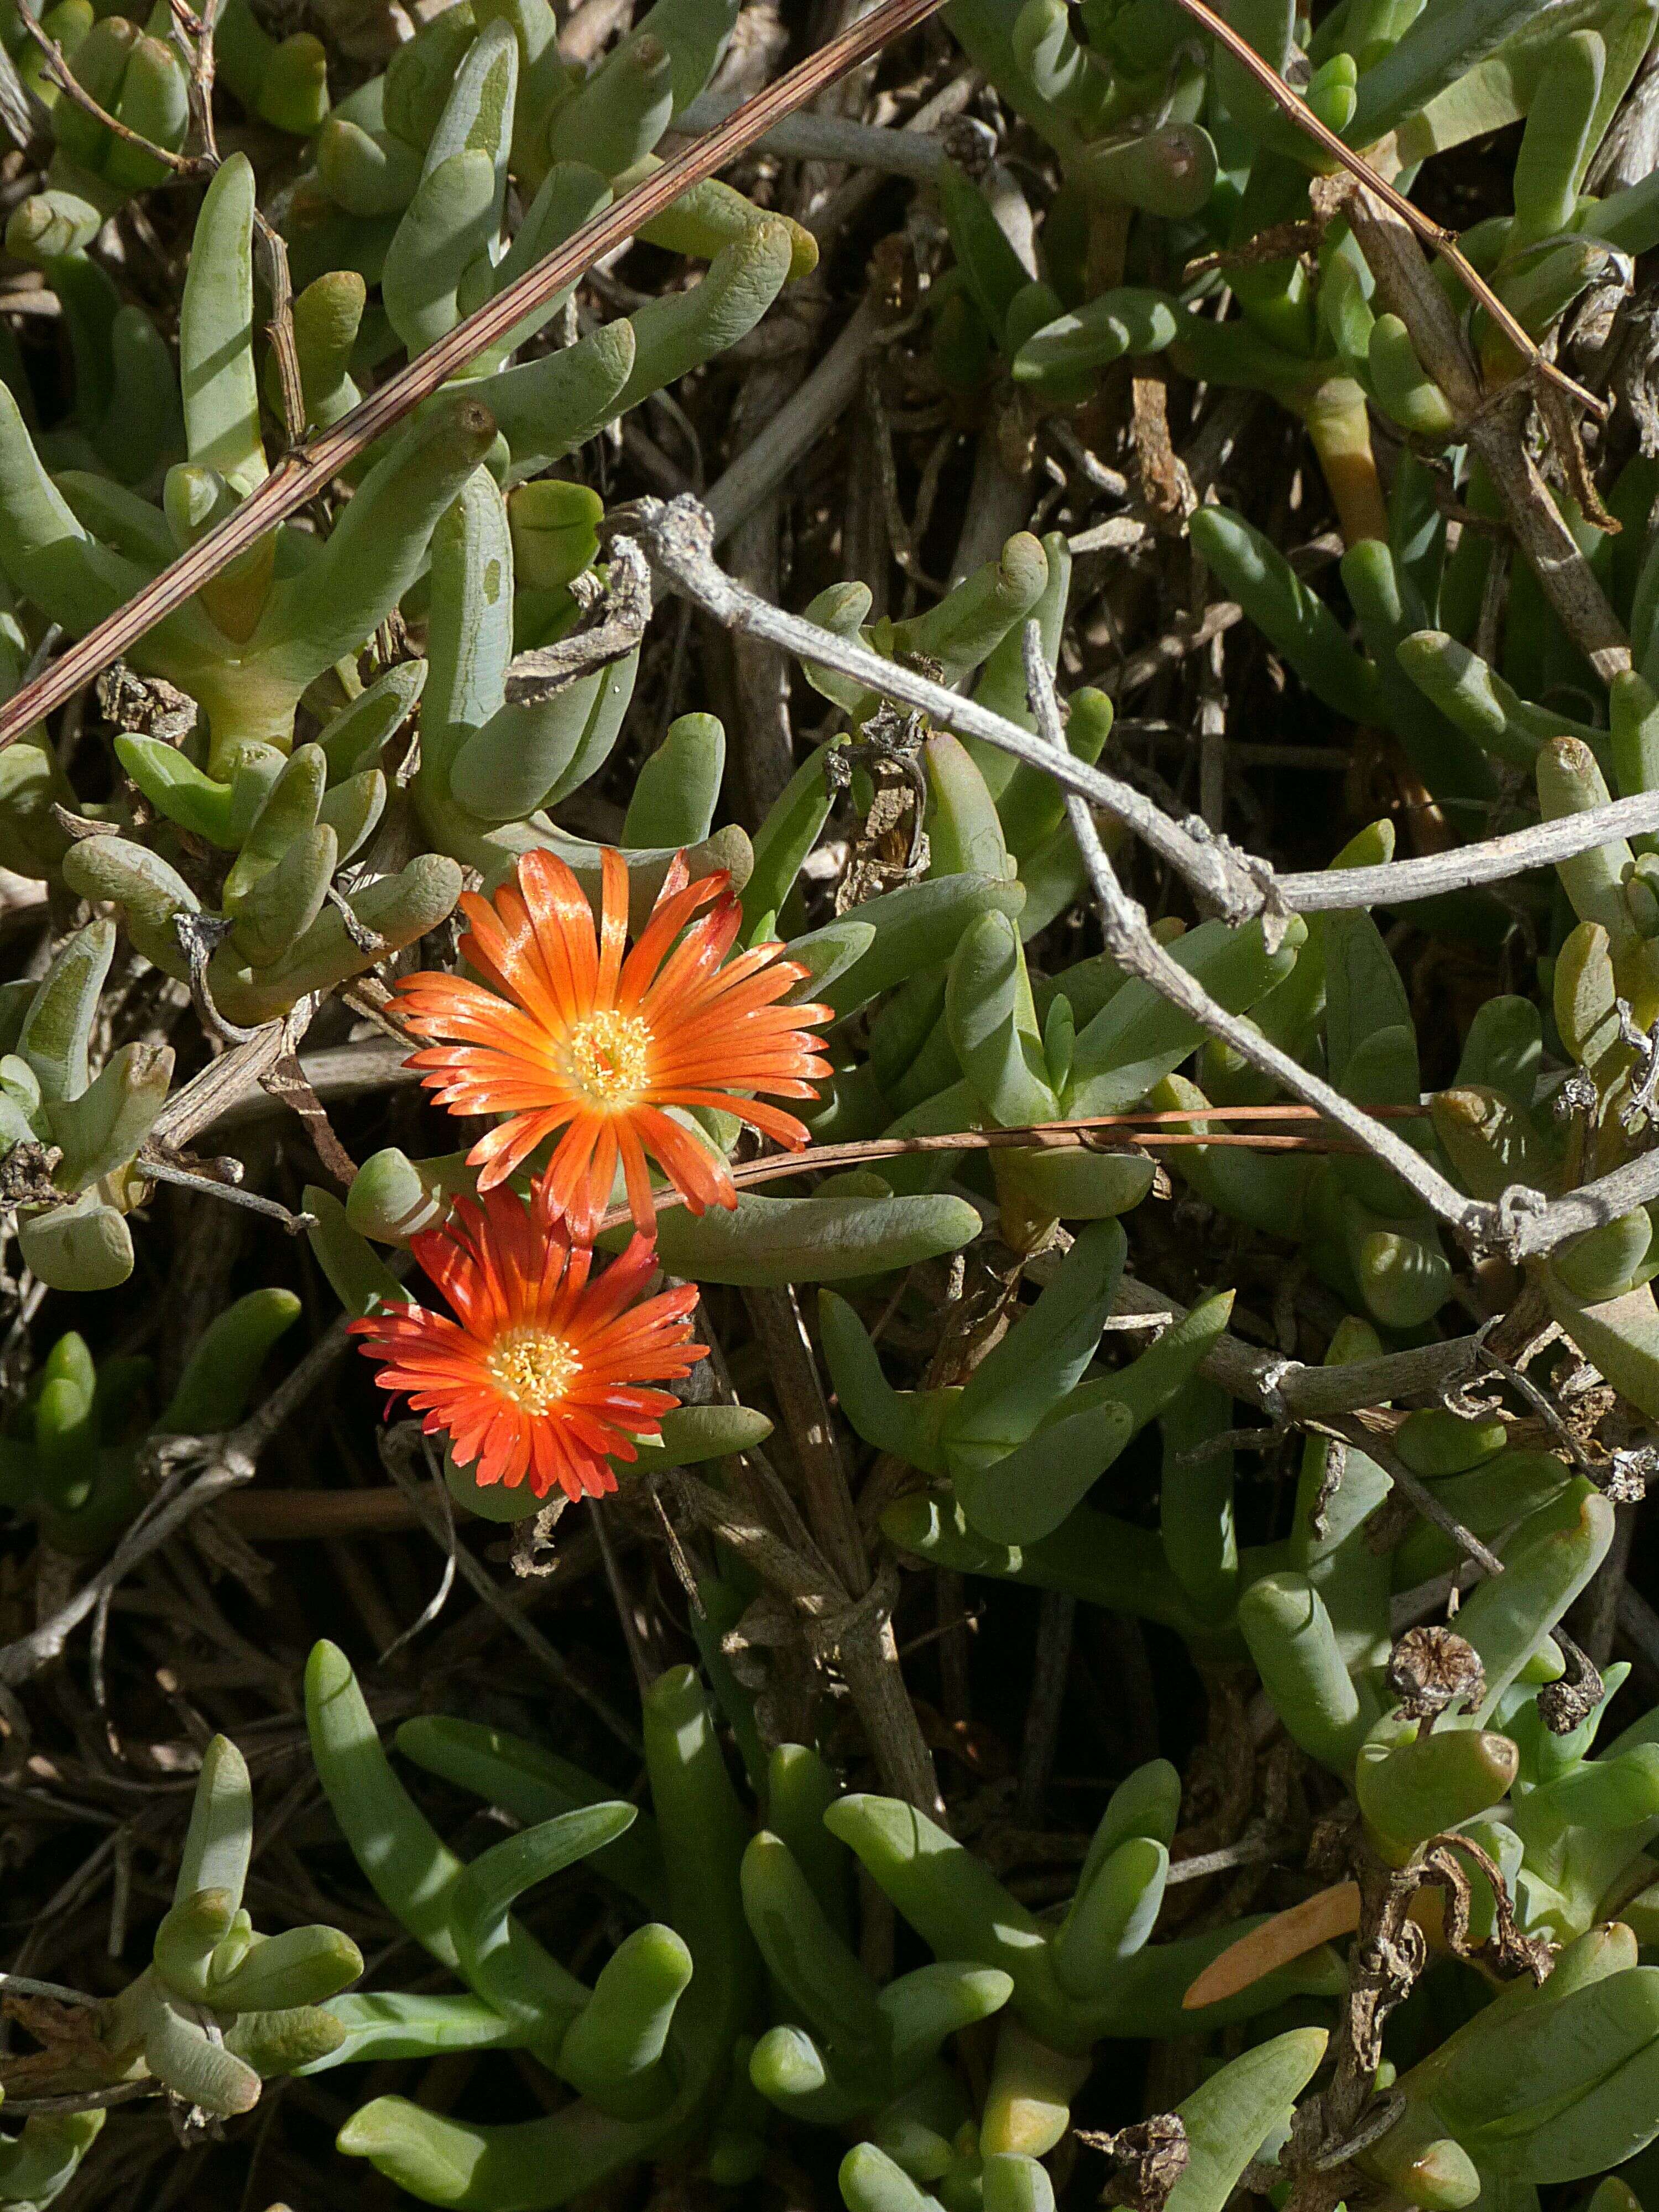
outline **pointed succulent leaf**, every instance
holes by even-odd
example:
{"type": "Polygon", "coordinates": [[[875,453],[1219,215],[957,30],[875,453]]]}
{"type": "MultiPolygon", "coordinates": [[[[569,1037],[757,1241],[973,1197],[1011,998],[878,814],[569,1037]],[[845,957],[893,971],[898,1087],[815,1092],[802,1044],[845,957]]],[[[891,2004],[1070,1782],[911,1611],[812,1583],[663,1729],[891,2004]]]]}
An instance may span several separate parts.
{"type": "Polygon", "coordinates": [[[329,721],[318,738],[327,761],[331,785],[379,764],[381,748],[413,711],[422,696],[428,671],[427,662],[417,659],[398,662],[329,721]]]}
{"type": "Polygon", "coordinates": [[[125,732],[115,736],[114,747],[124,769],[150,804],[171,821],[223,849],[234,849],[235,838],[230,821],[230,788],[206,775],[174,746],[157,738],[125,732]]]}
{"type": "Polygon", "coordinates": [[[428,1825],[389,1766],[350,1666],[336,1646],[320,1642],[311,1653],[306,1679],[307,1725],[319,1776],[355,1857],[382,1901],[441,1964],[454,1968],[459,1957],[449,1921],[450,1896],[464,1869],[428,1825]]]}
{"type": "Polygon", "coordinates": [[[972,1529],[994,1543],[1024,1547],[1055,1533],[1130,1442],[1135,1425],[1129,1408],[1110,1397],[1074,1413],[1063,1413],[1008,1452],[983,1457],[983,1449],[946,1440],[955,1495],[972,1529]]]}
{"type": "MultiPolygon", "coordinates": [[[[398,1751],[425,1770],[510,1811],[527,1825],[538,1825],[568,1811],[607,1801],[610,1793],[599,1781],[546,1747],[477,1723],[430,1714],[404,1723],[396,1737],[398,1751]]],[[[642,1812],[630,1828],[591,1854],[591,1864],[638,1899],[652,1915],[659,1917],[665,1909],[662,1848],[656,1824],[642,1812]]]]}
{"type": "Polygon", "coordinates": [[[446,2051],[514,2046],[520,2039],[514,2028],[484,2001],[471,1994],[420,1996],[390,1991],[352,1994],[332,2000],[323,2017],[332,2019],[342,2035],[332,2051],[307,2060],[297,2070],[314,2073],[339,2064],[433,2057],[446,2051]]]}
{"type": "Polygon", "coordinates": [[[890,651],[924,654],[942,663],[947,681],[958,681],[986,661],[1003,639],[1034,611],[1048,582],[1048,556],[1042,542],[1026,531],[1008,539],[999,559],[961,580],[926,614],[891,626],[890,651]]]}
{"type": "Polygon", "coordinates": [[[239,2012],[280,2010],[318,2004],[339,1993],[363,1972],[362,1954],[349,1937],[331,1927],[315,1925],[290,1929],[254,1945],[232,1972],[213,1981],[208,2001],[216,2009],[239,2012]]]}
{"type": "Polygon", "coordinates": [[[1127,1257],[1127,1239],[1115,1221],[1091,1224],[1079,1236],[1036,1304],[976,1367],[951,1413],[946,1430],[947,1449],[1011,1447],[1031,1434],[1047,1412],[1075,1387],[1095,1355],[1127,1257]]]}
{"type": "Polygon", "coordinates": [[[132,1159],[167,1101],[174,1060],[170,1048],[136,1042],[117,1049],[87,1090],[75,1099],[47,1103],[44,1109],[53,1139],[64,1154],[55,1176],[61,1188],[76,1192],[113,1174],[132,1159]]]}
{"type": "Polygon", "coordinates": [[[635,1808],[618,1802],[602,1803],[567,1813],[491,1847],[463,1869],[449,1894],[447,1917],[463,1977],[503,2014],[544,2039],[559,2039],[589,2000],[589,1991],[519,1928],[509,1911],[520,1893],[620,1836],[635,1817],[635,1808]]]}
{"type": "Polygon", "coordinates": [[[690,291],[667,294],[648,301],[630,316],[636,347],[632,371],[613,404],[618,415],[732,346],[760,321],[788,277],[793,253],[793,240],[786,225],[775,221],[763,223],[718,254],[701,283],[690,291]]]}
{"type": "Polygon", "coordinates": [[[351,1226],[337,1195],[309,1185],[303,1193],[304,1209],[314,1218],[308,1237],[313,1257],[346,1311],[360,1319],[386,1307],[405,1306],[414,1302],[410,1292],[380,1258],[366,1237],[351,1226]]]}
{"type": "Polygon", "coordinates": [[[1368,1718],[1344,1663],[1328,1610],[1306,1577],[1285,1572],[1263,1577],[1250,1586],[1239,1602],[1239,1623],[1268,1692],[1291,1734],[1304,1750],[1339,1772],[1346,1772],[1364,1735],[1368,1718]]]}
{"type": "Polygon", "coordinates": [[[938,2199],[918,2186],[890,2157],[871,2142],[863,2142],[847,2153],[839,2170],[838,2183],[847,2212],[943,2212],[938,2199]]]}
{"type": "Polygon", "coordinates": [[[239,1912],[234,1895],[228,1889],[205,1888],[178,1899],[165,1916],[155,1935],[153,1955],[155,1971],[172,1990],[189,2002],[204,2004],[208,1999],[214,1953],[231,1930],[239,1912]]]}
{"type": "Polygon", "coordinates": [[[843,1937],[836,1931],[784,1842],[764,1830],[751,1839],[743,1860],[742,1885],[744,1915],[767,1964],[793,2006],[839,2062],[856,2071],[882,2069],[888,2056],[890,2024],[878,2006],[878,1989],[843,1937]]]}
{"type": "Polygon", "coordinates": [[[1012,1127],[1050,1121],[1059,1117],[1059,1103],[1048,1079],[1041,1040],[1037,1035],[1018,930],[1009,917],[994,911],[977,916],[962,937],[951,966],[945,1013],[957,1059],[972,1087],[984,1116],[994,1126],[1012,1127]]]}
{"type": "Polygon", "coordinates": [[[939,1408],[932,1407],[921,1394],[896,1392],[888,1382],[867,1329],[851,1304],[827,1290],[819,1297],[820,1333],[824,1358],[843,1414],[863,1439],[933,1474],[944,1471],[936,1435],[939,1408]]]}
{"type": "MultiPolygon", "coordinates": [[[[823,994],[838,1017],[848,1014],[923,969],[948,960],[968,925],[980,913],[994,910],[1017,917],[1024,902],[1024,889],[1017,883],[959,875],[906,885],[860,903],[856,918],[876,932],[872,944],[857,963],[823,994]]],[[[799,945],[811,939],[796,940],[795,955],[800,957],[799,945]]]]}
{"type": "Polygon", "coordinates": [[[1297,2100],[1323,2058],[1328,2037],[1322,2028],[1304,2028],[1272,2039],[1223,2067],[1176,2107],[1187,2135],[1189,2158],[1170,2195],[1171,2212],[1221,2212],[1247,2165],[1264,2142],[1288,2126],[1297,2100]]]}
{"type": "Polygon", "coordinates": [[[699,1280],[752,1285],[829,1281],[890,1273],[957,1249],[980,1232],[979,1215],[967,1201],[948,1196],[821,1196],[808,1200],[776,1199],[741,1192],[735,1208],[694,1216],[678,1206],[659,1216],[659,1263],[673,1273],[699,1280]]]}
{"type": "Polygon", "coordinates": [[[1139,1950],[1147,1942],[1162,1905],[1170,1863],[1167,1846],[1151,1838],[1132,1837],[1120,1844],[1080,1888],[1066,1920],[1054,1941],[1055,1971],[1061,1983],[1074,1997],[1085,2002],[1096,1995],[1119,1961],[1139,1950]]]}
{"type": "Polygon", "coordinates": [[[156,1424],[158,1432],[198,1435],[216,1433],[232,1428],[241,1415],[270,1348],[299,1316],[301,1303],[291,1291],[273,1286],[249,1292],[214,1320],[193,1347],[173,1395],[156,1424]]]}
{"type": "Polygon", "coordinates": [[[177,2096],[218,2117],[228,2118],[251,2110],[259,2099],[260,2075],[227,2047],[222,2039],[210,2037],[195,2012],[158,1983],[147,1993],[140,2015],[144,2059],[149,2071],[177,2096]]]}
{"type": "Polygon", "coordinates": [[[1376,670],[1348,645],[1334,617],[1264,537],[1242,518],[1219,507],[1205,507],[1195,512],[1190,526],[1194,543],[1219,580],[1319,698],[1338,714],[1363,721],[1378,711],[1376,670]]]}
{"type": "Polygon", "coordinates": [[[326,908],[289,952],[257,971],[223,946],[210,964],[210,981],[216,1003],[233,1020],[257,1024],[285,1012],[309,992],[328,990],[423,936],[447,917],[459,896],[462,880],[458,864],[441,854],[422,854],[395,875],[379,878],[347,898],[354,928],[335,908],[326,908]],[[379,949],[365,949],[363,937],[380,939],[379,949]]]}
{"type": "Polygon", "coordinates": [[[346,2030],[329,2009],[308,2004],[245,2012],[236,2014],[225,2030],[225,2049],[247,2064],[263,2081],[309,2069],[343,2049],[346,2030]]]}
{"type": "Polygon", "coordinates": [[[89,1041],[101,990],[113,957],[117,935],[112,922],[101,919],[88,924],[67,941],[33,996],[15,1048],[38,1079],[42,1099],[50,1103],[79,1098],[88,1086],[89,1041]]]}
{"type": "Polygon", "coordinates": [[[724,769],[726,749],[725,730],[715,716],[700,714],[682,716],[671,726],[659,748],[645,763],[636,781],[623,825],[622,841],[624,845],[695,844],[709,836],[724,769]]]}
{"type": "Polygon", "coordinates": [[[231,1897],[233,1911],[240,1905],[252,1850],[252,1796],[246,1762],[237,1747],[224,1736],[216,1736],[204,1753],[174,1891],[175,1903],[183,1904],[200,1890],[221,1891],[231,1897]]]}
{"type": "Polygon", "coordinates": [[[1480,1582],[1460,1609],[1458,1632],[1480,1655],[1487,1680],[1486,1695],[1470,1718],[1484,1726],[1502,1696],[1593,1574],[1612,1540],[1614,1510],[1604,1497],[1582,1479],[1571,1485],[1559,1501],[1539,1510],[1501,1547],[1504,1572],[1480,1582]]]}
{"type": "Polygon", "coordinates": [[[890,1980],[878,1993],[878,2002],[890,2029],[894,2079],[902,2081],[915,2079],[951,2036],[1000,2010],[1012,1992],[1012,1978],[1001,1970],[957,1961],[934,1961],[890,1980]]]}
{"type": "Polygon", "coordinates": [[[253,300],[252,261],[256,191],[255,173],[246,156],[238,152],[220,164],[203,200],[191,247],[180,316],[180,375],[188,451],[192,462],[216,469],[241,495],[252,490],[268,471],[259,428],[259,398],[252,352],[253,300]]]}
{"type": "Polygon", "coordinates": [[[512,452],[511,481],[531,477],[560,459],[593,434],[620,411],[618,402],[634,372],[638,343],[632,322],[623,319],[603,325],[571,346],[507,369],[489,380],[489,404],[512,452]]]}

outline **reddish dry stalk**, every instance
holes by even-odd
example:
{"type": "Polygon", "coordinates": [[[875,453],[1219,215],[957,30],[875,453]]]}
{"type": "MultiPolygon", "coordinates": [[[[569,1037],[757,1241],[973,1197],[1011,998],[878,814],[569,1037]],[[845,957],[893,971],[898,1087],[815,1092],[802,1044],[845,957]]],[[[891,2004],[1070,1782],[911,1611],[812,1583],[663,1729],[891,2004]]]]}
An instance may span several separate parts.
{"type": "Polygon", "coordinates": [[[882,0],[868,15],[690,144],[387,381],[330,429],[281,459],[260,485],[218,525],[0,708],[0,749],[10,744],[121,656],[133,643],[285,518],[323,490],[338,473],[407,413],[552,295],[577,283],[602,258],[696,185],[715,173],[771,128],[936,11],[943,0],[882,0]]]}
{"type": "MultiPolygon", "coordinates": [[[[1227,1114],[1320,1120],[1315,1109],[1302,1105],[1267,1106],[1256,1108],[1183,1109],[1114,1115],[1006,1128],[976,1129],[809,1147],[797,1153],[773,1153],[731,1167],[732,1182],[740,1190],[807,1172],[819,1172],[918,1153],[1010,1149],[1050,1151],[1080,1149],[1117,1154],[1192,1146],[1215,1146],[1319,1155],[1364,1155],[1366,1147],[1346,1140],[1222,1130],[1211,1133],[1134,1125],[1220,1118],[1227,1114]],[[1118,1145],[1090,1145],[1090,1131],[1116,1132],[1123,1141],[1118,1145]]],[[[653,1193],[658,1215],[686,1203],[679,1190],[665,1187],[653,1193]]],[[[632,1217],[624,1206],[607,1212],[598,1224],[598,1234],[622,1225],[632,1217]]],[[[1371,1109],[1391,1119],[1419,1115],[1422,1109],[1399,1107],[1371,1109]]]]}

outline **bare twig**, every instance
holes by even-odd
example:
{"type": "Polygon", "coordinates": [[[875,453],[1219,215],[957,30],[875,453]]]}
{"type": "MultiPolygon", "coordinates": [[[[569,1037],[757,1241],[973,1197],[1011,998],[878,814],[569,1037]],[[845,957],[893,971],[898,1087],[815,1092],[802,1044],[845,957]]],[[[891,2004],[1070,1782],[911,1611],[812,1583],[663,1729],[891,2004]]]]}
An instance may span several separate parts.
{"type": "Polygon", "coordinates": [[[593,669],[607,665],[636,649],[644,635],[652,613],[649,572],[637,546],[624,536],[614,539],[611,574],[605,587],[574,633],[551,644],[515,654],[506,671],[505,696],[509,703],[524,706],[538,705],[553,698],[593,669]]]}
{"type": "Polygon", "coordinates": [[[878,307],[867,298],[858,305],[835,341],[790,399],[747,445],[710,489],[706,503],[714,520],[716,538],[728,534],[787,477],[817,441],[840,417],[859,391],[868,358],[884,337],[885,326],[878,307]]]}
{"type": "Polygon", "coordinates": [[[1151,935],[1140,908],[1121,891],[1089,808],[1097,804],[1122,821],[1184,878],[1199,897],[1236,924],[1264,914],[1367,907],[1393,900],[1401,884],[1412,896],[1500,877],[1591,848],[1649,820],[1659,827],[1659,793],[1649,793],[1431,860],[1275,878],[1264,864],[1210,836],[1200,823],[1176,823],[1143,793],[1076,760],[1066,747],[1052,680],[1042,667],[1040,737],[850,640],[773,608],[738,586],[713,560],[709,518],[693,499],[640,501],[631,519],[657,568],[723,622],[856,678],[878,693],[921,710],[940,726],[983,740],[1050,772],[1066,792],[1068,816],[1094,884],[1111,956],[1273,1079],[1380,1159],[1472,1250],[1503,1250],[1516,1258],[1540,1255],[1659,1195],[1659,1151],[1555,1199],[1516,1186],[1494,1203],[1468,1199],[1411,1146],[1212,1000],[1151,935]]]}
{"type": "Polygon", "coordinates": [[[460,1577],[562,1688],[580,1699],[623,1744],[636,1753],[641,1748],[637,1730],[580,1674],[504,1594],[488,1569],[456,1534],[453,1526],[414,1470],[411,1455],[421,1448],[420,1432],[414,1423],[404,1423],[384,1434],[381,1455],[417,1520],[460,1577]]]}
{"type": "MultiPolygon", "coordinates": [[[[1068,790],[1067,813],[1093,889],[1108,951],[1121,968],[1143,980],[1285,1090],[1314,1106],[1389,1167],[1435,1213],[1472,1243],[1492,1238],[1498,1209],[1466,1197],[1408,1144],[1267,1040],[1253,1024],[1224,1011],[1164,949],[1148,928],[1144,911],[1121,889],[1086,804],[1068,790]]],[[[1040,628],[1033,622],[1025,630],[1025,676],[1040,732],[1056,757],[1066,750],[1058,703],[1042,651],[1040,628]]]]}
{"type": "Polygon", "coordinates": [[[216,1059],[169,1097],[152,1128],[152,1142],[176,1149],[187,1146],[198,1133],[244,1116],[248,1103],[263,1097],[263,1077],[292,1044],[288,1023],[279,1019],[260,1028],[250,1040],[216,1059]]]}
{"type": "Polygon", "coordinates": [[[234,1431],[211,1439],[163,1438],[155,1448],[157,1461],[168,1470],[150,1504],[125,1533],[111,1555],[63,1604],[32,1631],[0,1649],[0,1686],[15,1688],[59,1656],[70,1633],[140,1562],[164,1544],[193,1514],[252,1480],[261,1455],[290,1414],[299,1407],[350,1343],[343,1315],[252,1415],[234,1431]]]}
{"type": "MultiPolygon", "coordinates": [[[[1024,727],[850,639],[769,605],[732,580],[712,558],[708,524],[696,501],[683,497],[667,505],[644,500],[628,516],[654,563],[672,582],[727,625],[778,644],[799,658],[853,677],[886,697],[921,711],[938,726],[978,738],[1052,774],[1064,787],[1121,821],[1188,882],[1197,898],[1231,921],[1241,923],[1278,906],[1296,913],[1330,912],[1406,903],[1510,878],[1528,869],[1558,863],[1614,839],[1659,830],[1659,793],[1645,793],[1446,852],[1366,867],[1275,874],[1264,861],[1208,836],[1200,822],[1176,823],[1142,792],[1065,752],[1060,759],[1024,727]]],[[[1160,656],[1164,667],[1210,642],[1226,624],[1205,623],[1160,656]]],[[[1157,671],[1139,656],[1125,668],[1139,683],[1157,671]]]]}
{"type": "Polygon", "coordinates": [[[712,559],[713,527],[706,510],[684,496],[666,504],[649,500],[638,503],[632,518],[655,568],[723,623],[776,643],[804,660],[819,662],[858,678],[884,696],[924,712],[937,726],[983,740],[1055,775],[1057,781],[1119,817],[1184,878],[1200,898],[1231,919],[1244,920],[1261,909],[1261,887],[1227,849],[1213,842],[1200,842],[1130,785],[1079,762],[1065,749],[1059,762],[1043,742],[1019,726],[924,676],[805,620],[783,613],[736,584],[712,559]]]}
{"type": "Polygon", "coordinates": [[[724,1543],[793,1606],[816,1656],[836,1663],[865,1725],[872,1752],[889,1790],[938,1822],[947,1820],[932,1759],[902,1680],[890,1619],[897,1581],[890,1560],[862,1594],[853,1597],[819,1557],[809,1557],[774,1534],[750,1510],[684,1470],[670,1470],[663,1478],[681,1510],[724,1543]]]}
{"type": "MultiPolygon", "coordinates": [[[[823,247],[828,246],[854,218],[884,184],[885,171],[873,167],[860,167],[805,216],[805,224],[823,247]]],[[[902,127],[903,133],[921,136],[936,131],[945,131],[967,106],[980,81],[975,71],[965,70],[951,78],[911,116],[902,127]]]]}
{"type": "MultiPolygon", "coordinates": [[[[1360,1450],[1389,1477],[1399,1496],[1455,1544],[1467,1559],[1489,1576],[1504,1572],[1502,1559],[1462,1524],[1393,1450],[1389,1435],[1403,1414],[1380,1414],[1374,1409],[1418,1396],[1438,1401],[1448,1388],[1482,1369],[1483,1340],[1475,1335],[1366,1361],[1316,1367],[1266,1354],[1224,1333],[1201,1362],[1200,1371],[1237,1399],[1258,1405],[1277,1425],[1332,1437],[1360,1450]]],[[[1161,1307],[1178,1324],[1186,1311],[1166,1295],[1127,1277],[1120,1285],[1116,1307],[1132,1312],[1161,1307]]],[[[1571,1639],[1558,1628],[1556,1642],[1583,1660],[1571,1639]]]]}
{"type": "Polygon", "coordinates": [[[1556,864],[1610,842],[1659,830],[1659,792],[1644,792],[1589,810],[1539,823],[1526,829],[1415,859],[1347,869],[1291,873],[1274,877],[1275,888],[1286,906],[1297,912],[1309,913],[1401,905],[1481,884],[1509,880],[1533,868],[1556,864]]]}
{"type": "MultiPolygon", "coordinates": [[[[840,116],[818,112],[793,115],[766,131],[757,143],[758,149],[793,158],[866,168],[926,182],[937,176],[946,157],[943,137],[927,129],[874,127],[840,116]]],[[[693,136],[725,120],[738,103],[722,94],[704,92],[675,118],[674,130],[680,136],[693,136]]]]}
{"type": "MultiPolygon", "coordinates": [[[[165,1158],[152,1143],[141,1149],[136,1162],[137,1171],[145,1178],[181,1188],[240,1206],[278,1222],[289,1235],[299,1235],[314,1224],[314,1217],[308,1213],[294,1213],[278,1202],[244,1189],[227,1176],[204,1173],[175,1159],[165,1158]]],[[[240,1162],[232,1163],[240,1173],[240,1162]]]]}
{"type": "Polygon", "coordinates": [[[835,1427],[794,1289],[762,1287],[747,1291],[744,1301],[771,1377],[773,1389],[801,1477],[805,1513],[818,1547],[852,1595],[862,1595],[872,1578],[835,1427]]]}

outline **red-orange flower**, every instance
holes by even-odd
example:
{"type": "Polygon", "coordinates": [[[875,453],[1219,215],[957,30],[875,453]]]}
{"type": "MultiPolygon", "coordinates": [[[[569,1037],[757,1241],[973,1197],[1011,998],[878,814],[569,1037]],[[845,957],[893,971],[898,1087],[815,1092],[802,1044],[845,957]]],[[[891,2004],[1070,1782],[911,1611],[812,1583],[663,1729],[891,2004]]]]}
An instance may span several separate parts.
{"type": "Polygon", "coordinates": [[[447,1433],[456,1465],[471,1467],[479,1486],[529,1484],[538,1498],[557,1484],[572,1499],[617,1489],[607,1458],[635,1459],[635,1437],[654,1437],[675,1398],[647,1384],[685,1376],[708,1347],[690,1341],[690,1316],[699,1293],[691,1285],[635,1303],[657,1265],[653,1244],[638,1235],[602,1274],[592,1274],[592,1249],[572,1243],[567,1225],[550,1203],[544,1177],[528,1206],[510,1188],[460,1200],[447,1224],[411,1239],[415,1258],[454,1310],[455,1320],[415,1303],[351,1322],[368,1357],[386,1361],[377,1379],[388,1391],[407,1393],[428,1434],[447,1433]]]}
{"type": "Polygon", "coordinates": [[[457,1113],[507,1115],[468,1154],[483,1190],[501,1182],[542,1140],[562,1131],[548,1170],[552,1199],[579,1241],[590,1238],[609,1200],[619,1158],[635,1224],[647,1232],[654,1219],[647,1155],[699,1213],[709,1204],[736,1205],[726,1164],[665,1109],[720,1108],[795,1149],[809,1134],[798,1119],[747,1094],[808,1099],[830,1070],[805,1032],[833,1018],[828,1007],[777,1004],[809,971],[769,943],[729,958],[742,915],[725,873],[690,883],[683,858],[673,865],[643,933],[627,951],[628,872],[621,854],[604,852],[600,927],[573,871],[551,854],[532,851],[492,900],[465,896],[461,903],[471,927],[460,949],[491,988],[443,973],[420,972],[398,985],[398,1012],[417,1036],[449,1040],[410,1057],[442,1103],[457,1113]]]}

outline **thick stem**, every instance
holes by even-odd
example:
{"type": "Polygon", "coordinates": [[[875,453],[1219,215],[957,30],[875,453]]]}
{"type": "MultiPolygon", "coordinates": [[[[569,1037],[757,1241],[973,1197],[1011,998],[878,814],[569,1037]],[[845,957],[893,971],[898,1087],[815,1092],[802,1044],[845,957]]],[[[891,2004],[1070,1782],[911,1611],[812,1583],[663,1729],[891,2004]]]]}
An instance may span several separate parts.
{"type": "Polygon", "coordinates": [[[710,489],[705,503],[714,518],[716,539],[726,536],[787,479],[851,403],[861,385],[866,361],[883,334],[883,318],[877,306],[867,299],[858,306],[834,343],[807,378],[710,489]]]}
{"type": "Polygon", "coordinates": [[[833,1420],[807,1337],[795,1289],[752,1288],[744,1297],[771,1377],[773,1389],[799,1473],[807,1520],[817,1545],[852,1596],[862,1595],[870,1585],[870,1568],[848,1484],[833,1420]]]}
{"type": "Polygon", "coordinates": [[[841,1649],[839,1662],[885,1788],[948,1831],[949,1819],[939,1785],[934,1764],[904,1685],[891,1620],[884,1620],[869,1640],[851,1639],[841,1649]]]}
{"type": "Polygon", "coordinates": [[[1404,221],[1365,185],[1356,184],[1341,200],[1377,285],[1379,301],[1405,322],[1420,362],[1444,394],[1474,453],[1485,464],[1503,504],[1514,538],[1566,630],[1605,684],[1631,666],[1630,642],[1528,452],[1512,404],[1498,404],[1485,388],[1452,307],[1437,285],[1422,247],[1404,221]]]}

